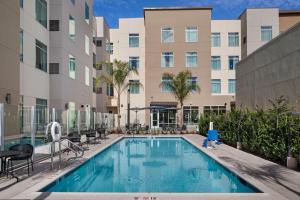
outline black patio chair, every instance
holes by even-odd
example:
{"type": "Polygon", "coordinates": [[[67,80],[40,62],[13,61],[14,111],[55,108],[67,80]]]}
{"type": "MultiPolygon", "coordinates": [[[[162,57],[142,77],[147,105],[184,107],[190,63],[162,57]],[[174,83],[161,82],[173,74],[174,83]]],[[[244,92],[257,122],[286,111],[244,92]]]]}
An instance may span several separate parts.
{"type": "Polygon", "coordinates": [[[87,143],[90,143],[92,141],[96,142],[97,137],[96,136],[96,130],[88,130],[84,132],[86,133],[85,134],[87,139],[87,143]]]}
{"type": "Polygon", "coordinates": [[[32,161],[33,149],[34,149],[32,145],[30,144],[17,144],[15,145],[10,147],[9,150],[15,151],[19,151],[20,153],[19,155],[13,156],[8,159],[8,168],[10,163],[11,169],[11,173],[13,173],[13,161],[19,161],[26,160],[27,162],[28,174],[29,176],[29,163],[31,163],[32,170],[33,172],[33,159],[32,161]]]}

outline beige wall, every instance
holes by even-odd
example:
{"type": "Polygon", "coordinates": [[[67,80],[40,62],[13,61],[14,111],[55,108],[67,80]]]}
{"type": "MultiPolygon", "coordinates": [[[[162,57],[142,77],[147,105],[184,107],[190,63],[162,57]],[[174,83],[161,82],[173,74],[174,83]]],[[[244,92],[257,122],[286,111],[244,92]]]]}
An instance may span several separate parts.
{"type": "Polygon", "coordinates": [[[5,121],[4,119],[5,126],[4,133],[5,137],[18,134],[19,129],[18,106],[20,98],[20,75],[19,52],[19,39],[20,23],[20,19],[19,0],[11,0],[9,1],[0,1],[0,22],[1,26],[0,37],[0,97],[0,103],[4,103],[5,115],[5,121]],[[8,105],[6,102],[5,98],[7,94],[11,94],[11,103],[8,105]]]}
{"type": "Polygon", "coordinates": [[[269,99],[274,99],[282,95],[288,98],[290,105],[296,108],[299,113],[300,109],[300,69],[299,65],[300,61],[300,41],[299,37],[300,33],[300,25],[298,22],[298,25],[274,39],[256,51],[238,64],[237,71],[237,92],[236,97],[237,105],[241,107],[255,108],[256,105],[265,109],[270,106],[269,99]]]}
{"type": "Polygon", "coordinates": [[[244,44],[242,41],[242,59],[246,57],[246,56],[250,54],[263,45],[267,43],[268,42],[262,41],[261,40],[261,26],[272,26],[272,34],[273,38],[274,38],[279,35],[279,9],[277,8],[268,8],[264,9],[246,9],[244,13],[240,17],[242,25],[242,39],[243,41],[245,36],[246,38],[247,45],[245,50],[244,44]],[[245,25],[246,27],[243,26],[245,25]]]}
{"type": "MultiPolygon", "coordinates": [[[[146,44],[145,43],[146,75],[146,83],[152,83],[146,85],[146,106],[149,106],[151,102],[177,102],[171,93],[162,93],[160,86],[163,72],[171,72],[175,74],[181,71],[188,69],[192,72],[193,76],[198,77],[198,81],[201,89],[201,93],[194,93],[185,100],[184,105],[191,105],[199,106],[201,113],[204,105],[224,105],[225,102],[229,103],[231,97],[225,96],[211,96],[211,42],[210,38],[211,34],[211,9],[198,9],[170,10],[167,9],[163,10],[145,10],[146,44]],[[194,43],[185,43],[185,28],[188,26],[198,26],[198,42],[194,43]],[[175,43],[161,44],[161,27],[173,27],[175,43]],[[174,52],[174,68],[161,68],[161,54],[166,51],[170,51],[174,52]],[[198,66],[194,68],[185,68],[185,52],[194,52],[198,52],[198,66]]],[[[146,124],[150,122],[149,111],[146,114],[146,124]]]]}
{"type": "Polygon", "coordinates": [[[280,12],[279,15],[279,27],[280,33],[281,33],[287,30],[299,22],[300,22],[300,12],[294,13],[288,14],[290,13],[284,13],[280,12]]]}
{"type": "Polygon", "coordinates": [[[76,1],[75,6],[69,1],[50,1],[50,19],[55,20],[60,20],[60,31],[55,32],[51,31],[50,34],[50,63],[59,63],[60,67],[60,74],[56,74],[50,75],[50,106],[60,109],[64,109],[67,102],[74,102],[77,109],[81,109],[81,105],[93,105],[92,77],[93,67],[93,63],[92,56],[93,48],[92,44],[93,40],[93,0],[88,0],[86,1],[76,1]],[[76,62],[76,79],[69,78],[69,55],[75,56],[76,62]],[[69,14],[75,19],[76,27],[76,32],[75,41],[71,40],[69,37],[69,14]],[[85,2],[89,5],[90,13],[90,18],[89,23],[86,22],[84,16],[85,2]],[[85,84],[85,67],[89,67],[89,86],[85,84]],[[89,39],[89,55],[85,51],[85,35],[87,35],[89,39]]]}
{"type": "MultiPolygon", "coordinates": [[[[24,0],[23,3],[23,8],[20,8],[20,26],[23,31],[23,62],[20,62],[20,93],[23,97],[24,106],[36,106],[36,98],[39,98],[47,100],[49,106],[49,65],[47,65],[47,72],[45,72],[36,68],[36,40],[38,40],[47,46],[47,64],[49,61],[49,33],[48,29],[43,26],[36,20],[35,12],[35,0],[24,0]]],[[[45,1],[47,2],[47,16],[49,20],[49,1],[45,1]]],[[[49,28],[49,23],[47,27],[49,28]]]]}
{"type": "Polygon", "coordinates": [[[229,70],[229,64],[228,57],[231,56],[239,56],[240,59],[241,57],[241,39],[240,34],[241,36],[241,31],[240,20],[212,20],[211,23],[211,32],[216,32],[220,33],[221,37],[221,46],[219,47],[212,47],[211,50],[211,56],[220,56],[221,60],[221,70],[212,70],[211,73],[211,78],[214,79],[220,79],[221,81],[221,93],[219,94],[212,94],[215,95],[226,95],[235,96],[235,94],[233,93],[229,93],[228,90],[228,80],[231,79],[235,79],[235,70],[229,70]],[[228,44],[228,33],[230,32],[235,32],[239,33],[239,46],[235,47],[229,47],[228,44]]]}
{"type": "MultiPolygon", "coordinates": [[[[116,59],[128,62],[130,57],[139,57],[139,62],[138,75],[132,74],[129,77],[127,81],[132,80],[139,80],[142,85],[139,94],[130,94],[130,101],[131,107],[145,107],[145,89],[146,85],[145,78],[145,33],[144,18],[130,18],[128,19],[119,19],[119,28],[111,30],[111,34],[110,38],[114,45],[114,52],[111,56],[111,61],[116,59]],[[129,33],[139,33],[139,48],[129,48],[129,33]]],[[[121,96],[121,105],[123,105],[120,111],[121,115],[121,124],[124,125],[127,123],[127,91],[124,91],[121,96]]],[[[138,123],[143,124],[145,123],[145,111],[138,111],[138,123]]],[[[130,119],[131,123],[135,123],[135,113],[131,110],[130,119]]]]}

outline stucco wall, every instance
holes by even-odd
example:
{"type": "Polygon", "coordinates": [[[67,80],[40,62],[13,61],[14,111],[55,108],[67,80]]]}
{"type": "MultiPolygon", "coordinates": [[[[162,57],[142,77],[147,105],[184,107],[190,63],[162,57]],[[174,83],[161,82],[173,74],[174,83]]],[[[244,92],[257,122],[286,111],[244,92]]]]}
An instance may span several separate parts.
{"type": "Polygon", "coordinates": [[[297,111],[300,111],[300,37],[299,39],[300,31],[300,24],[298,23],[295,27],[277,37],[256,51],[238,64],[237,71],[237,89],[236,100],[238,106],[253,108],[257,106],[264,108],[269,108],[269,99],[274,99],[282,95],[288,98],[290,105],[295,107],[297,111]]]}

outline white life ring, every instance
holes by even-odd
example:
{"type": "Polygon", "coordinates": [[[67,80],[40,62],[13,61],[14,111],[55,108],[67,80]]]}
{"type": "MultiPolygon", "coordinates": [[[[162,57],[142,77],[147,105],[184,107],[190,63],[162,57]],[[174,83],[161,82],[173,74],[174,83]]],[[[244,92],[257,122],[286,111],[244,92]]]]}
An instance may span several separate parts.
{"type": "Polygon", "coordinates": [[[57,122],[53,122],[51,128],[51,134],[53,142],[56,142],[60,140],[61,138],[61,125],[57,122]],[[56,133],[56,128],[58,128],[58,133],[56,133]]]}

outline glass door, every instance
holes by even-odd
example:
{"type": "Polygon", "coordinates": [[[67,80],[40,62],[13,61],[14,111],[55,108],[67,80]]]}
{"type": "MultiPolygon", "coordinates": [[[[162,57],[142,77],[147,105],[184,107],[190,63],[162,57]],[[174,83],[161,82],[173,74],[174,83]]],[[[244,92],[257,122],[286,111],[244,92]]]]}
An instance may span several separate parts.
{"type": "Polygon", "coordinates": [[[158,128],[159,126],[159,111],[157,110],[153,110],[151,114],[152,115],[151,118],[151,127],[154,128],[158,128]]]}

